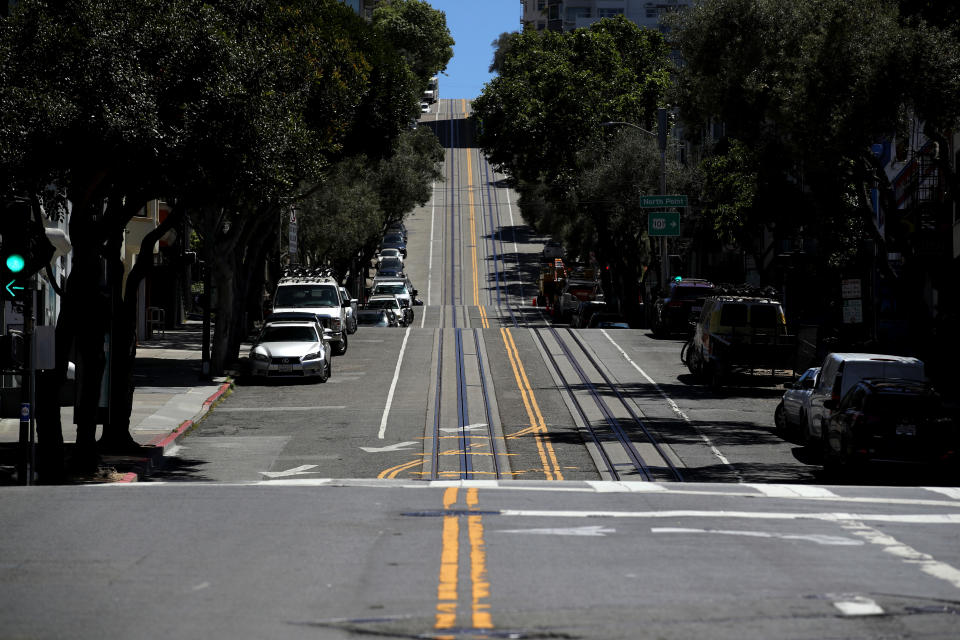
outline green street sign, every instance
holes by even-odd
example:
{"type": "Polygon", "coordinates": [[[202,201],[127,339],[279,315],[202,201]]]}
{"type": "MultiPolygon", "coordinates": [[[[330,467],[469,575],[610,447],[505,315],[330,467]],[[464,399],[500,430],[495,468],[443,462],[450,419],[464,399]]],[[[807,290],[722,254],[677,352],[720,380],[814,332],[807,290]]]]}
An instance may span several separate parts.
{"type": "Polygon", "coordinates": [[[685,195],[655,195],[651,196],[641,196],[641,200],[640,207],[645,208],[678,207],[684,207],[688,206],[688,197],[685,195]]]}
{"type": "Polygon", "coordinates": [[[680,216],[679,212],[650,212],[648,215],[648,236],[669,236],[671,237],[680,235],[680,216]]]}

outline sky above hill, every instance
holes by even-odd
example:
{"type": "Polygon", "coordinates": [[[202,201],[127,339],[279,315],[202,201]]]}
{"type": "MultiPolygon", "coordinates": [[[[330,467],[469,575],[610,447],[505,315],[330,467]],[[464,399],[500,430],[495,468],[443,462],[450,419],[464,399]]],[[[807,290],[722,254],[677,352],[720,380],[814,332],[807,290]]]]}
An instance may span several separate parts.
{"type": "Polygon", "coordinates": [[[445,73],[440,76],[440,99],[473,99],[479,95],[484,84],[493,77],[488,71],[494,50],[491,44],[503,32],[520,30],[521,3],[517,0],[428,0],[431,6],[445,13],[448,27],[455,42],[454,53],[445,73]]]}

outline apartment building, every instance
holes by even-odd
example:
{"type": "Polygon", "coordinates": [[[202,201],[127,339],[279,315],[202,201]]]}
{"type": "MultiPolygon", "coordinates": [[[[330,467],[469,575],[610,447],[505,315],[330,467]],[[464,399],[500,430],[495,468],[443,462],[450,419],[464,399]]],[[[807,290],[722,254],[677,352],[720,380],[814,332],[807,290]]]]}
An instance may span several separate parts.
{"type": "Polygon", "coordinates": [[[694,0],[522,0],[523,8],[522,23],[538,30],[568,31],[587,26],[600,19],[623,15],[629,20],[641,26],[653,29],[661,29],[661,16],[667,12],[692,6],[694,0]]]}

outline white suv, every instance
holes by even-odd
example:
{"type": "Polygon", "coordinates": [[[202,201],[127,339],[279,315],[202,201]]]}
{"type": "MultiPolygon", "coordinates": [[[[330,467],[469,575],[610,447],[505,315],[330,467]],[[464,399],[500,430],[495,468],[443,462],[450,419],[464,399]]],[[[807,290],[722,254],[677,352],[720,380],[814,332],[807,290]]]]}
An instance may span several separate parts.
{"type": "Polygon", "coordinates": [[[348,347],[346,307],[351,303],[342,299],[340,289],[336,281],[330,277],[284,277],[279,281],[274,299],[273,313],[296,312],[309,312],[315,314],[321,322],[324,328],[330,330],[335,355],[343,355],[348,347]]]}

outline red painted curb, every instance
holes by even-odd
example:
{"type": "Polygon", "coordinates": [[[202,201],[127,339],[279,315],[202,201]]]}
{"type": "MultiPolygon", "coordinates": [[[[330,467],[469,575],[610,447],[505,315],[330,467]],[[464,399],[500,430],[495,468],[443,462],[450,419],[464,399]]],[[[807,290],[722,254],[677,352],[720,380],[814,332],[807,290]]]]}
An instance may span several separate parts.
{"type": "MultiPolygon", "coordinates": [[[[156,438],[150,442],[150,446],[165,447],[174,441],[195,423],[193,420],[186,420],[175,430],[165,436],[156,438]]],[[[218,390],[203,402],[202,409],[207,409],[231,387],[231,383],[223,383],[218,390]]]]}

